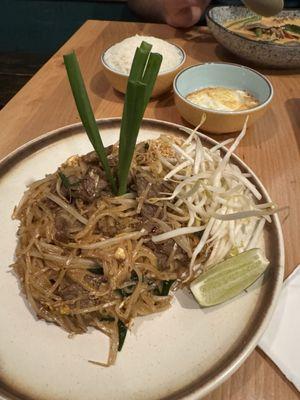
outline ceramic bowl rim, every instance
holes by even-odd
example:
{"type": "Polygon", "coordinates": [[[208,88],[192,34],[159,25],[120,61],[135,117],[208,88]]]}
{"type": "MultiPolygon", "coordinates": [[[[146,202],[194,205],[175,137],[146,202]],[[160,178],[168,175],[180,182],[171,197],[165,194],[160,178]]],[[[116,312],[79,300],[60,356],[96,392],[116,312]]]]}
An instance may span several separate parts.
{"type": "MultiPolygon", "coordinates": [[[[175,44],[163,39],[161,39],[174,46],[180,51],[181,55],[181,60],[179,64],[174,67],[163,72],[158,72],[158,77],[166,75],[175,71],[179,68],[185,63],[186,59],[186,54],[182,47],[176,44],[175,44]]],[[[120,42],[118,42],[111,45],[102,52],[100,59],[103,66],[110,71],[120,76],[122,76],[128,78],[130,74],[120,72],[115,69],[114,69],[106,62],[104,57],[106,53],[111,47],[120,42]]]]}
{"type": "MultiPolygon", "coordinates": [[[[283,45],[281,44],[271,43],[267,41],[258,41],[248,38],[229,29],[214,19],[212,15],[211,15],[214,9],[221,9],[219,8],[226,9],[246,9],[246,7],[240,6],[236,6],[232,5],[230,6],[216,6],[212,7],[207,11],[205,15],[206,19],[218,26],[221,29],[232,35],[241,39],[249,42],[256,45],[266,45],[274,50],[282,49],[280,50],[288,49],[286,48],[291,49],[295,47],[300,48],[300,43],[292,46],[287,47],[283,47],[283,45]]],[[[293,9],[289,10],[287,9],[282,10],[285,11],[300,11],[300,9],[293,9]]]]}
{"type": "Polygon", "coordinates": [[[196,109],[215,114],[228,115],[228,116],[241,115],[253,113],[262,109],[268,105],[272,100],[274,94],[274,90],[272,85],[268,78],[259,72],[249,67],[235,63],[219,62],[206,62],[192,65],[185,68],[178,72],[174,79],[173,83],[173,87],[174,93],[180,97],[185,103],[191,106],[196,109]],[[224,65],[236,67],[243,69],[248,70],[252,72],[264,81],[267,85],[269,89],[269,93],[267,99],[255,107],[249,109],[237,111],[227,111],[215,110],[207,108],[197,105],[190,101],[185,98],[180,92],[177,86],[177,82],[180,76],[188,70],[192,68],[200,68],[208,65],[224,65]]]}

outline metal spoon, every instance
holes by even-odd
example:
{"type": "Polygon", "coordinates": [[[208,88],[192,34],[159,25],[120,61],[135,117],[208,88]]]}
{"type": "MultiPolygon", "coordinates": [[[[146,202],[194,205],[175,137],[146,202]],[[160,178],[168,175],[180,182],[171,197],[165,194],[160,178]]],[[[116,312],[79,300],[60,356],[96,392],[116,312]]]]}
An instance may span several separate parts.
{"type": "Polygon", "coordinates": [[[283,9],[284,5],[284,1],[282,0],[242,0],[243,2],[246,6],[257,14],[267,17],[276,15],[277,14],[283,9]]]}

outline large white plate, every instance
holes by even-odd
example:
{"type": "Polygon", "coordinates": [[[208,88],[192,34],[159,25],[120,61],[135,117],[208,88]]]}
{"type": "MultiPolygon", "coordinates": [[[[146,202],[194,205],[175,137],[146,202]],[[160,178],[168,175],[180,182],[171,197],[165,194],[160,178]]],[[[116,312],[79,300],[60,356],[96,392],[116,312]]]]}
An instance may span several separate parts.
{"type": "MultiPolygon", "coordinates": [[[[83,154],[91,150],[91,146],[80,124],[59,129],[23,146],[0,163],[1,235],[0,272],[0,384],[3,396],[8,398],[46,400],[96,400],[101,399],[118,400],[199,399],[226,379],[238,368],[255,347],[269,320],[276,302],[283,278],[284,260],[282,233],[277,215],[272,217],[272,223],[265,231],[266,254],[272,263],[264,280],[246,293],[225,304],[206,310],[200,309],[188,292],[179,291],[176,295],[171,310],[153,316],[137,319],[133,329],[127,336],[122,352],[118,354],[117,364],[109,368],[103,368],[88,363],[87,359],[102,360],[107,356],[108,342],[105,336],[93,329],[89,333],[70,339],[61,328],[36,319],[29,310],[15,278],[9,267],[13,260],[16,241],[17,222],[11,220],[11,213],[24,191],[27,184],[55,170],[70,155],[83,154]]],[[[139,139],[156,137],[160,134],[183,134],[183,127],[162,121],[144,120],[139,139]]],[[[105,146],[117,141],[120,123],[119,118],[98,121],[105,146]]],[[[234,155],[232,160],[243,169],[251,172],[253,181],[261,192],[265,201],[270,201],[267,192],[252,171],[234,155]]],[[[208,146],[216,142],[203,135],[203,143],[208,146]]]]}

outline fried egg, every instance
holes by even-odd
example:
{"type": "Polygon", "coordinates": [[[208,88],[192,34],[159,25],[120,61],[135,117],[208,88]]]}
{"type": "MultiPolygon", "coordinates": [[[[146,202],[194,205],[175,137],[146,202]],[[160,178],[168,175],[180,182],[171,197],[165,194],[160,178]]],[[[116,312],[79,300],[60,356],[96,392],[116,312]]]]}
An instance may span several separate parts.
{"type": "Polygon", "coordinates": [[[246,91],[242,90],[235,89],[223,87],[207,87],[188,94],[186,98],[193,103],[202,107],[218,111],[239,111],[243,110],[250,109],[257,106],[259,102],[255,97],[246,91]]]}

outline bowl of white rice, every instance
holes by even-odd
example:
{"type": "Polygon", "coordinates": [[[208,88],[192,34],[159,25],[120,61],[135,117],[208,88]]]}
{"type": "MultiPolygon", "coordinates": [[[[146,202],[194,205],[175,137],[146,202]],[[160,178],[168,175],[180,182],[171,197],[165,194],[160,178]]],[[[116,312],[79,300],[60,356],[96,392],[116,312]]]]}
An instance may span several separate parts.
{"type": "Polygon", "coordinates": [[[160,53],[163,58],[158,77],[152,93],[152,97],[156,97],[172,89],[173,79],[185,63],[186,57],[184,50],[179,46],[156,37],[136,35],[127,38],[113,45],[102,53],[101,60],[105,75],[115,89],[122,93],[126,93],[127,82],[131,66],[136,48],[140,46],[141,42],[145,41],[152,45],[152,52],[160,53]]]}

